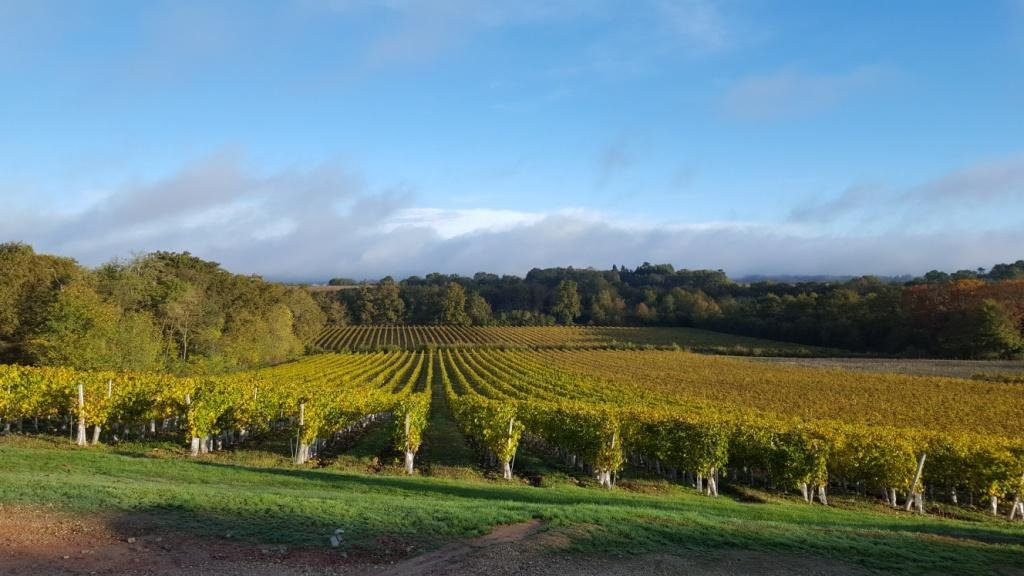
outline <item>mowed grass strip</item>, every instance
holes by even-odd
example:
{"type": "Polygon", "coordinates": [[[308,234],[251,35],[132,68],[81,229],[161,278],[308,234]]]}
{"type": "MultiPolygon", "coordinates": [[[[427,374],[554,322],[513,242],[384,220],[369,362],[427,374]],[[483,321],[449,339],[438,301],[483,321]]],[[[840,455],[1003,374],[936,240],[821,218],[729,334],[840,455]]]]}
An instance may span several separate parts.
{"type": "Polygon", "coordinates": [[[76,449],[57,439],[0,438],[0,503],[50,505],[81,514],[100,514],[115,519],[119,516],[143,516],[158,526],[197,535],[303,547],[322,547],[336,528],[344,528],[348,545],[372,548],[381,536],[415,545],[419,549],[489,532],[495,525],[539,519],[570,536],[572,551],[617,555],[656,552],[680,554],[748,550],[837,558],[872,569],[910,573],[1012,573],[1024,569],[1024,528],[1004,521],[967,522],[889,513],[864,504],[843,508],[825,508],[769,497],[765,504],[743,503],[728,498],[708,499],[680,486],[663,485],[656,495],[619,490],[609,492],[562,483],[538,489],[515,482],[360,474],[326,469],[295,468],[258,454],[254,459],[263,466],[244,465],[245,451],[190,460],[172,445],[138,445],[76,449]]]}

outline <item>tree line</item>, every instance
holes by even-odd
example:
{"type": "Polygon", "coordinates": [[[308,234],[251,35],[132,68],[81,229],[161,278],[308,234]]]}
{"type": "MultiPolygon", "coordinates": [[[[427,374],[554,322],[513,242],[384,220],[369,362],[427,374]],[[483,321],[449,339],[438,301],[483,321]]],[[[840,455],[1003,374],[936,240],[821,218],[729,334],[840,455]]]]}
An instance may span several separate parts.
{"type": "Polygon", "coordinates": [[[397,281],[388,277],[372,285],[335,278],[329,283],[342,289],[315,294],[332,324],[383,324],[528,325],[573,324],[690,326],[743,335],[872,353],[967,358],[1013,358],[1024,354],[1024,260],[983,269],[952,272],[932,271],[919,278],[901,282],[865,276],[839,281],[789,282],[735,282],[720,270],[676,270],[671,264],[644,264],[633,269],[617,265],[608,270],[565,268],[533,269],[525,277],[479,273],[471,277],[436,273],[397,281]]]}
{"type": "Polygon", "coordinates": [[[230,274],[215,262],[205,261],[188,253],[154,252],[126,260],[114,260],[91,270],[70,258],[36,253],[31,246],[20,243],[0,243],[0,362],[67,366],[84,370],[168,371],[182,374],[219,373],[276,363],[300,356],[325,325],[326,315],[307,290],[264,281],[261,277],[230,274]]]}

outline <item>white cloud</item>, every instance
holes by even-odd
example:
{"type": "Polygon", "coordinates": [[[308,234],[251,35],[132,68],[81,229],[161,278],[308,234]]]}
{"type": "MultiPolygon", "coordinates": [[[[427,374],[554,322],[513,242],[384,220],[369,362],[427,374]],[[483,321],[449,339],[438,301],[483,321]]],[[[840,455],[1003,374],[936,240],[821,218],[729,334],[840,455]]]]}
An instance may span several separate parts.
{"type": "MultiPolygon", "coordinates": [[[[417,205],[413,192],[402,189],[372,190],[335,164],[258,175],[239,154],[227,152],[211,156],[159,181],[129,184],[96,199],[76,212],[57,212],[50,206],[18,207],[0,212],[1,240],[23,240],[41,251],[69,255],[94,266],[113,257],[154,250],[188,251],[242,273],[258,273],[274,279],[320,280],[339,275],[361,278],[423,274],[434,271],[471,274],[477,271],[523,274],[531,268],[552,266],[603,267],[647,261],[672,263],[678,267],[724,269],[732,274],[773,273],[806,274],[919,273],[929,269],[972,268],[1020,258],[1024,227],[952,228],[940,232],[894,228],[835,233],[813,221],[814,209],[805,220],[788,223],[722,221],[670,222],[577,208],[551,211],[522,211],[485,208],[441,209],[417,205]]],[[[998,205],[1009,194],[1018,194],[1016,164],[1008,160],[969,168],[924,184],[907,195],[910,208],[926,192],[948,200],[949,181],[967,185],[975,175],[986,186],[1002,185],[1003,195],[987,198],[998,205]]],[[[860,192],[851,192],[820,210],[857,211],[874,201],[860,199],[860,192]]]]}
{"type": "Polygon", "coordinates": [[[380,231],[388,234],[401,227],[428,228],[443,239],[447,239],[480,231],[502,231],[521,226],[535,224],[545,217],[544,213],[523,212],[508,210],[480,209],[467,209],[445,210],[433,208],[407,208],[399,211],[382,223],[380,231]]]}

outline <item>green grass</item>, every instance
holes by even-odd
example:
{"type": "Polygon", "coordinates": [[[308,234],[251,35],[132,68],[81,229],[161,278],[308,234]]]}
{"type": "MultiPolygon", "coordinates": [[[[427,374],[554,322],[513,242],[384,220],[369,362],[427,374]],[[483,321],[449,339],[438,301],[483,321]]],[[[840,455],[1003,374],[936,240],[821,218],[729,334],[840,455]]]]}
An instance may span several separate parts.
{"type": "MultiPolygon", "coordinates": [[[[335,528],[344,528],[349,546],[372,549],[380,535],[421,548],[489,532],[494,525],[541,518],[554,530],[566,530],[574,551],[606,554],[675,553],[711,553],[744,549],[840,559],[882,572],[991,574],[995,568],[1024,570],[1024,528],[1001,521],[961,521],[894,513],[867,502],[850,502],[828,509],[765,495],[766,503],[745,503],[726,497],[711,499],[662,481],[631,480],[634,491],[619,488],[610,492],[556,480],[540,488],[480,478],[447,478],[364,473],[350,467],[298,468],[289,465],[285,454],[262,450],[240,450],[190,459],[175,445],[167,442],[81,449],[68,445],[65,438],[8,437],[0,439],[0,503],[50,505],[77,513],[106,515],[115,526],[119,518],[143,517],[163,528],[180,530],[197,535],[235,538],[256,543],[322,547],[335,528]]],[[[457,469],[458,461],[444,464],[457,469]]]]}

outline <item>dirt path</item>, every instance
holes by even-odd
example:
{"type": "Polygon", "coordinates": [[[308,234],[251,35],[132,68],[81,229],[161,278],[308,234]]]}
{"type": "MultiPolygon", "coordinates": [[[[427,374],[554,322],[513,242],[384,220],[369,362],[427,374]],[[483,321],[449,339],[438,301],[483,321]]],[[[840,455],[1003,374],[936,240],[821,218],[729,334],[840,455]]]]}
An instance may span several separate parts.
{"type": "Polygon", "coordinates": [[[538,532],[542,526],[540,519],[522,523],[498,526],[490,533],[473,539],[450,544],[439,549],[382,569],[390,576],[417,576],[429,574],[442,574],[461,573],[460,566],[468,556],[479,550],[500,544],[518,542],[538,532]]]}

